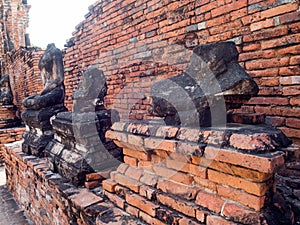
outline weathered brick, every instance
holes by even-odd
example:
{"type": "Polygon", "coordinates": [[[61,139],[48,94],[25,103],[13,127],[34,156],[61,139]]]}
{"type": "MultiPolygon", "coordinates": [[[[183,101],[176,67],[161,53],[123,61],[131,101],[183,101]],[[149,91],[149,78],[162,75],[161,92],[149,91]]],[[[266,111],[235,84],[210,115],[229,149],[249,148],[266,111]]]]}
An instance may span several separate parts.
{"type": "Polygon", "coordinates": [[[135,192],[137,193],[139,192],[139,188],[141,184],[136,180],[128,177],[121,174],[118,174],[118,173],[114,175],[114,179],[117,183],[129,188],[130,189],[135,192]]]}
{"type": "Polygon", "coordinates": [[[229,221],[221,217],[212,215],[208,215],[207,217],[207,221],[206,224],[209,225],[217,225],[215,224],[222,225],[235,225],[236,223],[229,221]]]}
{"type": "Polygon", "coordinates": [[[138,165],[139,160],[135,158],[126,156],[124,156],[124,162],[129,165],[132,166],[133,166],[137,167],[138,165]]]}
{"type": "Polygon", "coordinates": [[[102,185],[103,189],[109,192],[113,193],[115,192],[115,188],[117,184],[115,181],[108,179],[106,181],[105,179],[102,183],[102,185]]]}
{"type": "Polygon", "coordinates": [[[250,169],[255,170],[266,173],[270,173],[274,172],[275,168],[280,165],[282,165],[284,161],[282,153],[278,152],[264,154],[258,155],[253,155],[236,152],[225,149],[219,149],[212,147],[207,147],[205,151],[205,157],[209,159],[213,159],[216,161],[224,162],[227,163],[241,166],[250,169]]]}
{"type": "Polygon", "coordinates": [[[195,211],[196,207],[191,204],[191,203],[183,201],[179,199],[175,199],[163,194],[157,194],[157,199],[160,203],[165,205],[188,216],[193,217],[195,217],[195,211]]]}
{"type": "Polygon", "coordinates": [[[237,204],[227,203],[226,203],[223,208],[222,214],[226,217],[228,218],[232,218],[235,222],[252,225],[253,224],[258,224],[261,222],[262,218],[261,214],[258,212],[250,210],[247,208],[237,204]]]}
{"type": "Polygon", "coordinates": [[[146,148],[153,149],[158,149],[167,151],[172,152],[174,152],[177,145],[177,142],[172,140],[166,140],[151,138],[145,138],[144,143],[146,148]]]}
{"type": "Polygon", "coordinates": [[[154,166],[153,168],[156,174],[163,177],[180,183],[187,184],[187,185],[192,183],[193,182],[193,178],[191,175],[180,172],[163,167],[159,166],[154,166]]]}
{"type": "Polygon", "coordinates": [[[143,174],[143,170],[136,167],[133,167],[129,166],[125,173],[125,176],[127,176],[136,180],[140,180],[140,178],[141,178],[143,174]]]}
{"type": "Polygon", "coordinates": [[[125,200],[118,196],[106,191],[104,191],[104,195],[113,203],[118,207],[122,209],[124,209],[125,205],[125,200]]]}
{"type": "Polygon", "coordinates": [[[128,193],[127,195],[126,193],[126,202],[131,205],[143,211],[149,215],[153,217],[157,216],[156,215],[156,209],[160,207],[159,206],[149,201],[148,201],[142,197],[138,195],[134,194],[132,194],[128,193]]]}
{"type": "Polygon", "coordinates": [[[198,194],[199,188],[195,187],[193,187],[177,183],[172,181],[166,180],[160,180],[157,185],[157,189],[159,189],[168,194],[172,194],[178,196],[187,200],[190,200],[195,199],[197,192],[198,194]]]}
{"type": "Polygon", "coordinates": [[[211,168],[215,170],[240,177],[246,178],[247,179],[256,181],[261,182],[269,180],[272,176],[274,174],[264,173],[254,170],[252,170],[238,166],[233,165],[225,163],[213,161],[209,166],[209,168],[211,168]]]}
{"type": "Polygon", "coordinates": [[[268,190],[268,185],[265,183],[258,183],[241,178],[222,173],[212,170],[208,169],[208,179],[218,184],[221,184],[233,187],[237,189],[240,189],[252,194],[259,196],[264,196],[268,190]]]}
{"type": "Polygon", "coordinates": [[[227,198],[254,209],[258,211],[264,206],[265,200],[265,196],[257,197],[259,196],[252,195],[237,189],[227,187],[220,185],[218,185],[217,188],[217,192],[219,196],[227,198]]]}
{"type": "Polygon", "coordinates": [[[218,213],[220,213],[223,205],[224,204],[224,200],[223,200],[214,193],[208,193],[204,191],[200,191],[197,196],[196,199],[195,203],[203,207],[207,208],[212,211],[218,213]]]}
{"type": "Polygon", "coordinates": [[[261,17],[262,19],[267,18],[273,17],[279,15],[289,12],[291,12],[297,10],[299,6],[298,5],[297,3],[291,3],[289,4],[283,5],[272,8],[261,12],[261,17]]]}

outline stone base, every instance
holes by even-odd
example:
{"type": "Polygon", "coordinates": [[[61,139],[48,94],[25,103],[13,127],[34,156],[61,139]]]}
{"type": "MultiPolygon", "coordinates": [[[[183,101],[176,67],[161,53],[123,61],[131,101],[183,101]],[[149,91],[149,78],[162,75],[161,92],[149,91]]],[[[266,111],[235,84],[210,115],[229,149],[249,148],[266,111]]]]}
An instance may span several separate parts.
{"type": "Polygon", "coordinates": [[[58,114],[52,122],[55,133],[55,139],[50,142],[46,149],[49,165],[52,170],[71,180],[76,186],[81,185],[85,182],[85,175],[94,172],[105,172],[115,170],[121,162],[121,149],[116,146],[111,140],[107,140],[104,134],[111,126],[112,114],[111,110],[102,110],[98,112],[80,113],[65,112],[58,114]]]}
{"type": "Polygon", "coordinates": [[[25,131],[23,134],[24,141],[22,145],[22,148],[23,152],[29,155],[34,155],[40,157],[45,157],[45,149],[48,144],[54,137],[54,135],[53,134],[47,135],[42,134],[34,133],[30,131],[25,131]]]}
{"type": "Polygon", "coordinates": [[[66,111],[67,109],[62,105],[64,104],[60,104],[58,105],[57,105],[45,108],[38,110],[27,110],[23,112],[21,116],[23,118],[22,119],[26,125],[33,128],[37,128],[43,131],[51,130],[52,128],[51,124],[50,123],[50,118],[60,112],[66,111]]]}
{"type": "Polygon", "coordinates": [[[100,225],[109,224],[120,224],[143,225],[143,223],[114,206],[102,193],[102,188],[100,187],[91,192],[85,188],[76,188],[66,179],[57,174],[52,172],[44,159],[39,158],[22,153],[21,148],[22,143],[18,142],[7,146],[5,150],[5,158],[7,178],[7,185],[15,198],[19,204],[29,217],[35,224],[85,224],[83,225],[94,224],[100,225]]]}

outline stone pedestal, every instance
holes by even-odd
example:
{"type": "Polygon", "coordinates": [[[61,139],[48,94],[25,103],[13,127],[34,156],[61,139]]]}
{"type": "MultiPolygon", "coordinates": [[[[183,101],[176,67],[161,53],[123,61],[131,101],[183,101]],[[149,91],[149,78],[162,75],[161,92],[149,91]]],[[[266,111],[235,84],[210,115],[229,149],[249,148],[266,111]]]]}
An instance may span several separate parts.
{"type": "Polygon", "coordinates": [[[74,113],[68,112],[58,114],[52,122],[55,133],[55,137],[48,145],[46,149],[49,164],[51,169],[69,179],[76,185],[80,185],[84,183],[85,179],[85,175],[95,172],[106,172],[116,169],[122,159],[121,154],[121,149],[116,146],[112,141],[105,138],[105,133],[111,126],[112,116],[114,115],[114,111],[106,110],[100,110],[102,111],[91,113],[74,113]]]}
{"type": "Polygon", "coordinates": [[[276,172],[284,162],[284,154],[282,148],[291,143],[281,131],[266,125],[251,126],[253,125],[229,124],[225,127],[197,129],[149,124],[115,123],[106,136],[111,139],[119,146],[123,148],[124,158],[125,163],[119,166],[116,172],[111,173],[111,179],[102,182],[105,190],[105,195],[119,207],[126,210],[130,214],[137,216],[135,208],[139,209],[140,213],[149,218],[156,224],[266,224],[275,219],[279,221],[284,215],[277,213],[276,218],[267,210],[273,203],[273,196],[276,191],[274,177],[276,172]]]}
{"type": "Polygon", "coordinates": [[[68,110],[62,104],[58,104],[50,107],[43,108],[39,110],[27,110],[22,113],[22,119],[26,125],[26,130],[23,135],[24,140],[23,145],[22,151],[30,155],[34,155],[40,157],[45,157],[45,148],[49,142],[53,139],[54,135],[51,123],[50,122],[50,118],[60,112],[68,110]]]}

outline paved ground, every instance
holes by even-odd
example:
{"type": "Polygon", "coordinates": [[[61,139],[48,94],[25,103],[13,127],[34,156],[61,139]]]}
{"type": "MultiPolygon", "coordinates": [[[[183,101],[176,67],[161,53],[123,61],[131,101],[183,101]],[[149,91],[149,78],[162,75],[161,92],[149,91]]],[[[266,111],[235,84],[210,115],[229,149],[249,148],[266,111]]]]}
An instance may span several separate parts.
{"type": "Polygon", "coordinates": [[[21,210],[8,190],[5,184],[5,172],[4,167],[0,167],[0,225],[30,225],[34,224],[27,220],[26,216],[25,216],[23,211],[21,210]]]}

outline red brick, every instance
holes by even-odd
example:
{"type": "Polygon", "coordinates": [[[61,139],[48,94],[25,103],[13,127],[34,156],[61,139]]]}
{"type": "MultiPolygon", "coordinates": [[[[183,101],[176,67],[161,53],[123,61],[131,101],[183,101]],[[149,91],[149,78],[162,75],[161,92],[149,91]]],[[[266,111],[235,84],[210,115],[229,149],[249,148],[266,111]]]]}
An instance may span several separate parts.
{"type": "Polygon", "coordinates": [[[201,210],[196,209],[196,219],[201,222],[204,222],[205,221],[207,212],[204,212],[201,210]]]}
{"type": "Polygon", "coordinates": [[[191,174],[204,178],[206,178],[206,168],[205,168],[188,163],[183,163],[173,160],[166,160],[166,166],[171,169],[173,169],[177,171],[180,171],[191,174]]]}
{"type": "Polygon", "coordinates": [[[117,183],[129,188],[130,189],[135,192],[137,193],[139,192],[139,188],[141,184],[136,180],[117,173],[117,174],[114,175],[114,179],[117,183]]]}
{"type": "Polygon", "coordinates": [[[191,217],[195,217],[195,211],[196,207],[191,204],[191,203],[183,201],[179,199],[175,199],[165,195],[161,194],[157,194],[157,199],[160,203],[169,207],[186,215],[191,217]]]}
{"type": "Polygon", "coordinates": [[[220,185],[218,185],[217,188],[217,192],[219,196],[227,198],[254,209],[258,211],[264,206],[265,200],[265,196],[260,197],[253,195],[247,193],[236,189],[227,187],[220,185]]]}
{"type": "Polygon", "coordinates": [[[113,203],[118,207],[122,209],[124,209],[125,205],[125,200],[118,196],[109,192],[105,191],[104,190],[104,195],[113,203]]]}
{"type": "Polygon", "coordinates": [[[300,98],[298,97],[293,97],[291,98],[290,99],[290,104],[293,106],[300,106],[300,98]]]}
{"type": "Polygon", "coordinates": [[[283,131],[285,135],[291,138],[299,138],[300,136],[300,130],[298,129],[283,127],[279,127],[279,129],[283,131]]]}
{"type": "Polygon", "coordinates": [[[193,177],[187,174],[173,170],[165,168],[165,167],[158,166],[154,166],[153,168],[156,174],[163,177],[180,183],[189,185],[190,184],[193,182],[193,177]]]}
{"type": "Polygon", "coordinates": [[[225,163],[213,161],[209,166],[209,168],[211,168],[217,171],[223,172],[229,174],[240,177],[246,178],[247,180],[251,180],[261,182],[269,180],[273,175],[273,174],[264,173],[254,170],[250,170],[246,168],[225,163]]]}
{"type": "Polygon", "coordinates": [[[157,216],[156,215],[156,209],[160,207],[159,206],[149,201],[148,201],[142,197],[138,195],[134,194],[128,194],[130,193],[126,194],[126,202],[131,205],[143,211],[149,215],[153,217],[157,216]]]}
{"type": "Polygon", "coordinates": [[[143,212],[140,212],[139,214],[139,218],[140,218],[148,224],[153,225],[163,225],[166,224],[162,222],[155,218],[154,218],[143,212]]]}
{"type": "Polygon", "coordinates": [[[289,100],[287,98],[277,97],[254,97],[249,100],[248,104],[261,105],[288,105],[289,100]]]}
{"type": "Polygon", "coordinates": [[[294,78],[292,81],[293,82],[295,82],[295,84],[299,83],[299,78],[297,79],[298,76],[295,76],[296,75],[300,75],[300,67],[298,66],[291,66],[287,67],[284,67],[280,68],[279,73],[279,75],[285,76],[288,75],[294,76],[294,78]]]}
{"type": "Polygon", "coordinates": [[[295,21],[300,20],[300,12],[298,11],[294,12],[293,12],[285,14],[279,17],[279,20],[281,24],[287,23],[295,21]]]}
{"type": "Polygon", "coordinates": [[[100,185],[100,180],[95,180],[97,181],[93,181],[85,182],[85,187],[88,189],[92,189],[100,185]]]}
{"type": "Polygon", "coordinates": [[[73,203],[73,204],[82,209],[83,209],[91,205],[101,202],[103,202],[103,199],[100,197],[89,191],[85,190],[81,190],[78,194],[71,195],[70,198],[70,199],[73,203]]]}
{"type": "Polygon", "coordinates": [[[243,38],[243,41],[246,42],[251,42],[260,40],[267,39],[275,37],[282,36],[288,34],[288,27],[286,26],[278,26],[280,27],[271,28],[264,30],[259,31],[249,35],[245,35],[243,38]]]}
{"type": "Polygon", "coordinates": [[[137,218],[139,217],[139,214],[140,210],[130,205],[127,205],[126,203],[125,207],[125,211],[131,215],[132,215],[137,218]]]}
{"type": "Polygon", "coordinates": [[[86,181],[90,181],[101,180],[104,178],[100,175],[102,174],[96,173],[90,173],[92,174],[87,174],[86,177],[86,181]]]}
{"type": "Polygon", "coordinates": [[[260,213],[255,211],[250,210],[247,208],[240,205],[228,203],[227,202],[224,206],[222,213],[222,215],[223,215],[228,218],[232,218],[234,221],[239,223],[252,225],[253,224],[260,224],[261,222],[262,217],[260,213]]]}
{"type": "Polygon", "coordinates": [[[242,153],[229,150],[225,149],[219,149],[212,147],[206,147],[205,153],[205,157],[209,159],[213,159],[216,161],[218,161],[241,166],[250,169],[255,170],[266,173],[273,173],[275,169],[276,168],[280,165],[282,165],[284,161],[282,153],[278,152],[271,153],[267,153],[264,157],[264,154],[257,155],[247,154],[242,153]]]}
{"type": "Polygon", "coordinates": [[[219,16],[219,15],[228,13],[228,12],[236,10],[244,7],[247,6],[247,1],[245,0],[242,0],[234,2],[233,3],[222,6],[212,10],[212,16],[215,17],[219,16]]]}
{"type": "Polygon", "coordinates": [[[280,84],[285,85],[296,85],[298,84],[299,86],[300,82],[300,76],[289,76],[285,77],[281,77],[280,80],[280,84]]]}
{"type": "Polygon", "coordinates": [[[297,108],[281,107],[280,106],[272,107],[256,106],[255,108],[256,112],[261,113],[265,113],[272,116],[276,116],[291,117],[299,117],[300,115],[300,109],[297,108]]]}
{"type": "Polygon", "coordinates": [[[247,70],[260,69],[270,68],[274,67],[287,66],[289,62],[289,58],[276,58],[272,59],[263,59],[247,62],[246,61],[245,66],[247,70]]]}
{"type": "Polygon", "coordinates": [[[118,172],[122,174],[126,174],[125,173],[129,166],[127,164],[123,163],[122,164],[121,163],[117,169],[117,173],[118,172]]]}
{"type": "Polygon", "coordinates": [[[207,217],[207,221],[206,224],[209,225],[236,225],[236,223],[229,221],[228,221],[225,219],[221,217],[212,215],[208,215],[207,217]]]}
{"type": "Polygon", "coordinates": [[[276,77],[278,75],[279,69],[277,68],[269,68],[267,69],[259,70],[251,71],[247,72],[253,77],[276,77]]]}
{"type": "Polygon", "coordinates": [[[261,45],[262,49],[266,49],[278,47],[283,46],[294,44],[296,44],[300,42],[300,34],[293,34],[291,35],[287,35],[283,37],[275,39],[267,40],[262,42],[261,45]]]}
{"type": "Polygon", "coordinates": [[[136,180],[140,180],[140,178],[141,178],[143,174],[143,170],[138,168],[129,166],[125,173],[125,175],[131,178],[136,180]]]}
{"type": "Polygon", "coordinates": [[[172,140],[166,140],[151,138],[145,138],[144,143],[145,143],[145,147],[151,149],[157,149],[164,150],[170,152],[174,152],[176,148],[177,144],[177,142],[172,140]]]}
{"type": "Polygon", "coordinates": [[[268,19],[266,20],[254,23],[253,22],[250,26],[251,31],[253,31],[260,30],[264,28],[268,28],[274,26],[274,20],[272,19],[268,19]]]}
{"type": "Polygon", "coordinates": [[[285,87],[283,89],[283,95],[286,96],[293,96],[300,95],[300,85],[295,86],[285,87]]]}
{"type": "Polygon", "coordinates": [[[132,166],[133,166],[137,167],[138,165],[138,159],[126,156],[124,156],[124,162],[129,165],[132,166]]]}
{"type": "Polygon", "coordinates": [[[212,191],[216,191],[217,189],[216,184],[213,182],[207,179],[200,178],[195,176],[194,179],[196,185],[200,187],[203,187],[212,191]]]}
{"type": "Polygon", "coordinates": [[[220,213],[223,205],[224,204],[224,200],[223,200],[214,193],[208,193],[204,191],[200,191],[197,196],[196,199],[195,203],[203,207],[207,208],[212,211],[218,213],[220,213]]]}
{"type": "Polygon", "coordinates": [[[158,180],[158,177],[155,175],[150,173],[144,172],[143,175],[140,180],[141,182],[153,187],[157,184],[158,180]]]}
{"type": "Polygon", "coordinates": [[[106,181],[105,179],[102,183],[102,185],[103,189],[112,193],[116,192],[115,191],[115,188],[117,184],[115,181],[108,179],[106,181]]]}
{"type": "Polygon", "coordinates": [[[150,154],[147,152],[143,152],[139,151],[126,148],[123,148],[123,154],[131,157],[147,161],[150,160],[150,154]]]}
{"type": "Polygon", "coordinates": [[[188,218],[182,218],[181,220],[180,218],[178,225],[198,225],[199,223],[195,221],[188,218]]]}
{"type": "Polygon", "coordinates": [[[261,12],[261,18],[268,18],[272,17],[286,13],[294,11],[298,9],[299,8],[298,3],[289,3],[291,4],[287,4],[275,7],[261,12]]]}
{"type": "Polygon", "coordinates": [[[243,50],[244,52],[251,51],[259,50],[261,48],[261,44],[259,43],[250,43],[250,44],[243,46],[243,50]]]}
{"type": "Polygon", "coordinates": [[[221,184],[233,187],[237,189],[240,189],[252,194],[259,196],[264,196],[268,190],[268,187],[266,183],[258,183],[241,178],[230,175],[212,170],[208,170],[208,179],[218,184],[221,184]]]}
{"type": "Polygon", "coordinates": [[[293,45],[295,46],[290,46],[285,48],[279,49],[277,52],[278,56],[279,56],[283,57],[281,56],[292,55],[298,55],[300,52],[300,45],[293,45]]]}
{"type": "Polygon", "coordinates": [[[190,200],[195,199],[196,195],[197,194],[199,190],[198,188],[185,185],[176,182],[165,180],[160,180],[157,185],[157,189],[159,189],[164,192],[168,194],[172,194],[178,196],[187,200],[190,200]]]}

